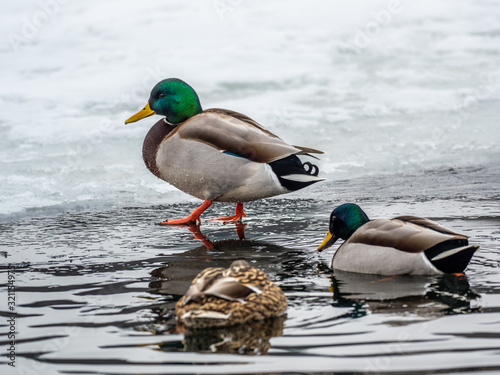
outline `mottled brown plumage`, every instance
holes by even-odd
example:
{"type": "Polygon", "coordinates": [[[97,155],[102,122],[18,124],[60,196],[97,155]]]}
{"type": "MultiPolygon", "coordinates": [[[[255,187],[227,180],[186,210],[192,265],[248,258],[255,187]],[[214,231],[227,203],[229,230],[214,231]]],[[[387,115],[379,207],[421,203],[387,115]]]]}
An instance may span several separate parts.
{"type": "Polygon", "coordinates": [[[176,313],[179,323],[194,328],[221,326],[229,326],[244,323],[250,321],[256,321],[281,315],[285,312],[287,305],[286,297],[280,288],[270,280],[264,272],[250,266],[245,260],[239,260],[232,263],[229,269],[217,268],[208,268],[201,272],[193,281],[185,296],[180,299],[176,306],[176,313]]]}

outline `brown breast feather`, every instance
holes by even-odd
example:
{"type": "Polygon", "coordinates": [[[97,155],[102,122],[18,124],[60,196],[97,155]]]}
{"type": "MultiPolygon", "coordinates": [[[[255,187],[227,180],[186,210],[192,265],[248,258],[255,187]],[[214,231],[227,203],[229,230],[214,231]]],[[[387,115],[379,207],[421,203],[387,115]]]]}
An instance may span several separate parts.
{"type": "Polygon", "coordinates": [[[144,140],[143,147],[143,159],[148,169],[157,177],[161,178],[159,170],[156,161],[156,155],[159,147],[161,143],[168,135],[172,135],[174,129],[177,129],[172,125],[170,124],[163,118],[154,124],[147,134],[144,140]]]}

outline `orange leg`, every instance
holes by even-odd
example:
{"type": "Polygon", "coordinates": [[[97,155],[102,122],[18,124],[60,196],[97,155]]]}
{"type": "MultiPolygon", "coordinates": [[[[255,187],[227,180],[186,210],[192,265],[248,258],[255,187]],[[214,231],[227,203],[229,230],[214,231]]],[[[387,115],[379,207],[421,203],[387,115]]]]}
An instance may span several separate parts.
{"type": "Polygon", "coordinates": [[[160,223],[160,225],[188,225],[201,221],[200,218],[201,214],[212,205],[212,201],[210,200],[205,200],[201,206],[197,208],[188,216],[184,218],[178,219],[171,219],[160,223]]]}
{"type": "Polygon", "coordinates": [[[235,215],[231,216],[223,217],[216,217],[209,219],[215,221],[236,222],[241,221],[243,216],[247,216],[244,212],[243,204],[242,202],[238,202],[236,206],[235,215]]]}

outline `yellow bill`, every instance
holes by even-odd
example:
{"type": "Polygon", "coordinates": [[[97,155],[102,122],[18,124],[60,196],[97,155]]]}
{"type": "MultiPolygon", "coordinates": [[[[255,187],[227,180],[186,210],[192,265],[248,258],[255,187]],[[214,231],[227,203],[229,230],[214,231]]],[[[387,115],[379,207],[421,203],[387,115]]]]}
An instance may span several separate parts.
{"type": "Polygon", "coordinates": [[[156,114],[156,112],[151,109],[148,102],[144,108],[142,110],[135,114],[125,121],[125,124],[133,123],[142,119],[150,116],[156,114]]]}
{"type": "Polygon", "coordinates": [[[329,247],[334,244],[339,237],[336,237],[332,235],[330,231],[328,231],[328,233],[326,237],[320,245],[318,246],[317,251],[321,251],[328,247],[329,247]]]}

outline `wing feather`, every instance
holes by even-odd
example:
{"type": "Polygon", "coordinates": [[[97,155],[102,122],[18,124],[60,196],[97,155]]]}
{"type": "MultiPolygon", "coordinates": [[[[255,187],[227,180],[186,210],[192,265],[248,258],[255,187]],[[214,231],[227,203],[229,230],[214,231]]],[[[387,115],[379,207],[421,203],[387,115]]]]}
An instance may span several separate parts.
{"type": "Polygon", "coordinates": [[[349,239],[347,242],[386,247],[391,247],[405,252],[414,253],[422,252],[437,244],[450,239],[463,239],[468,237],[450,231],[438,225],[440,230],[437,230],[434,225],[429,225],[432,221],[426,219],[413,217],[401,217],[393,219],[378,219],[370,221],[357,230],[349,239]],[[427,224],[422,226],[421,222],[427,224]]]}
{"type": "Polygon", "coordinates": [[[205,289],[204,294],[210,296],[214,296],[231,301],[240,301],[244,300],[247,296],[253,293],[261,293],[261,290],[256,287],[252,285],[244,285],[238,280],[234,278],[230,277],[219,279],[215,282],[206,290],[205,289]]]}
{"type": "Polygon", "coordinates": [[[426,218],[424,218],[413,216],[400,216],[393,219],[401,220],[407,222],[413,223],[413,224],[425,227],[442,233],[459,236],[462,238],[468,238],[468,236],[463,235],[446,228],[435,222],[426,218]]]}
{"type": "Polygon", "coordinates": [[[209,109],[198,115],[194,116],[179,126],[178,135],[183,138],[199,141],[209,145],[223,152],[229,153],[244,157],[252,161],[262,163],[269,163],[293,155],[300,155],[323,152],[310,148],[290,145],[255,121],[245,115],[232,111],[220,109],[209,109]]]}

